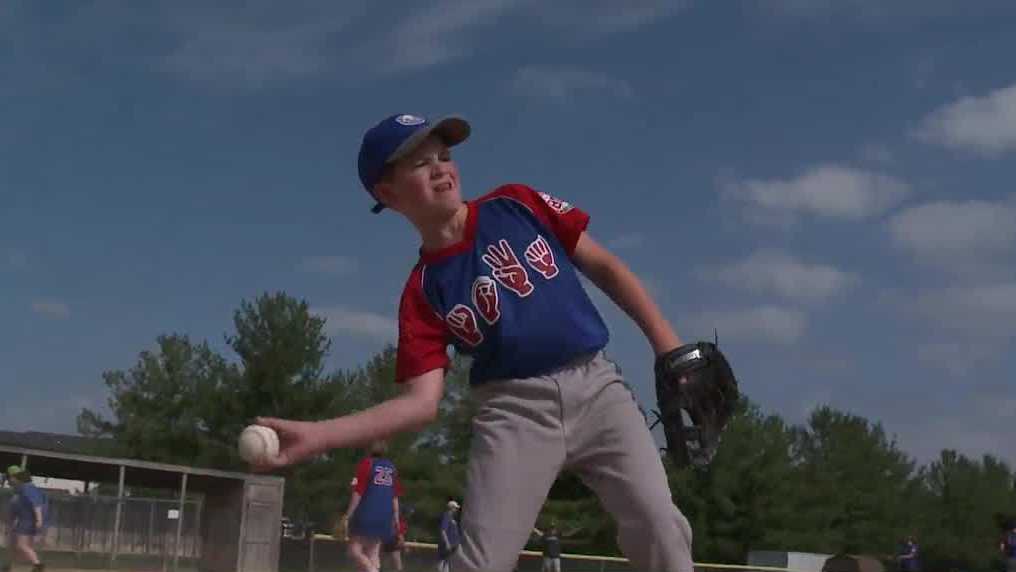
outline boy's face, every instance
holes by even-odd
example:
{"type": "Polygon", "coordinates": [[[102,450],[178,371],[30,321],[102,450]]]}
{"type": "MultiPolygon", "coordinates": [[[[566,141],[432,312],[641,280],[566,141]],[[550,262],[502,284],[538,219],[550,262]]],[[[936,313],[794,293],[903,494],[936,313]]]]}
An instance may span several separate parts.
{"type": "Polygon", "coordinates": [[[394,163],[390,175],[377,185],[376,192],[388,207],[400,212],[412,219],[429,219],[454,214],[462,204],[458,169],[451,157],[450,150],[438,136],[430,136],[411,152],[394,163]]]}

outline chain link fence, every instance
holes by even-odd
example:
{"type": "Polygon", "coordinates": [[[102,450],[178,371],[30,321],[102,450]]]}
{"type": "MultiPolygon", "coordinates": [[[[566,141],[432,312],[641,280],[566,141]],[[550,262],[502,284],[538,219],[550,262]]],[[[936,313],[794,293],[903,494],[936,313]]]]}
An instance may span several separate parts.
{"type": "MultiPolygon", "coordinates": [[[[72,494],[61,491],[45,491],[48,502],[45,532],[36,540],[36,548],[45,555],[46,560],[78,568],[123,568],[153,570],[169,570],[175,560],[186,563],[198,561],[202,550],[201,533],[202,499],[185,500],[182,512],[179,499],[125,497],[121,500],[116,497],[93,494],[72,494]]],[[[10,503],[13,493],[9,489],[0,491],[0,537],[6,553],[9,545],[10,503]]]]}
{"type": "MultiPolygon", "coordinates": [[[[331,572],[337,570],[353,569],[353,563],[347,554],[347,543],[325,535],[315,535],[307,540],[284,540],[282,546],[282,557],[279,568],[280,572],[331,572]]],[[[561,572],[630,572],[637,571],[625,558],[565,553],[561,559],[561,572]]],[[[435,544],[408,541],[406,549],[402,554],[403,572],[433,572],[437,570],[438,558],[435,544]]],[[[796,572],[786,568],[759,566],[695,563],[695,572],[796,572]]],[[[521,552],[515,567],[515,572],[543,572],[542,553],[527,550],[521,552]]],[[[394,567],[389,555],[382,555],[382,570],[391,571],[394,567]]]]}

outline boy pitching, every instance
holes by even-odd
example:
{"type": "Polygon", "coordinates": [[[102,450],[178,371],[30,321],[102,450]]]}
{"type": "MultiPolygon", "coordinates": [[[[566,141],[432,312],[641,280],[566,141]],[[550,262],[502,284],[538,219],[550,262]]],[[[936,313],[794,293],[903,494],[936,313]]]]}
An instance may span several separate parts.
{"type": "Polygon", "coordinates": [[[450,149],[470,136],[470,124],[454,116],[433,122],[405,113],[386,118],[364,133],[358,160],[360,182],[376,202],[373,212],[389,209],[403,216],[421,235],[420,259],[410,274],[401,297],[396,381],[404,387],[402,395],[360,412],[326,421],[308,422],[262,418],[257,421],[280,432],[282,451],[263,468],[281,467],[333,448],[356,446],[369,440],[418,429],[435,418],[442,395],[448,344],[473,357],[470,381],[472,397],[477,401],[464,502],[461,545],[451,558],[452,571],[508,572],[514,566],[554,480],[563,469],[578,473],[618,523],[620,546],[636,568],[652,572],[693,572],[691,557],[692,533],[688,522],[673,503],[661,459],[634,398],[622,379],[619,368],[603,355],[609,333],[579,280],[580,272],[605,293],[638,324],[657,357],[680,347],[682,343],[634,273],[586,232],[590,216],[568,202],[520,184],[504,185],[472,201],[462,199],[459,174],[450,149]]]}

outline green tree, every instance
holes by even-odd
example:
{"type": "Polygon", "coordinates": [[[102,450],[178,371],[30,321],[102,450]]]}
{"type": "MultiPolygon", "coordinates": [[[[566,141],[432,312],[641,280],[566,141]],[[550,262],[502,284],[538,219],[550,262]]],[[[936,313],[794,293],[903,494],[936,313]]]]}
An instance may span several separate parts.
{"type": "Polygon", "coordinates": [[[324,361],[330,349],[331,343],[324,331],[325,319],[310,313],[308,303],[280,293],[260,295],[254,302],[242,301],[240,307],[234,314],[235,335],[226,336],[227,342],[239,357],[243,373],[242,383],[232,388],[233,392],[228,397],[241,414],[251,417],[255,415],[287,416],[297,418],[312,417],[321,413],[319,405],[319,390],[323,382],[324,361]]]}
{"type": "Polygon", "coordinates": [[[878,554],[890,554],[909,519],[906,503],[909,493],[909,482],[914,470],[914,463],[885,433],[880,424],[873,424],[863,418],[821,406],[812,413],[806,426],[795,431],[796,481],[796,528],[786,539],[802,550],[832,553],[872,552],[878,554]]]}
{"type": "Polygon", "coordinates": [[[979,462],[951,450],[943,450],[939,458],[920,471],[920,478],[927,494],[921,498],[921,504],[913,507],[915,512],[923,517],[917,529],[930,565],[943,564],[983,570],[989,568],[997,554],[997,546],[1005,511],[1016,507],[1016,492],[1014,488],[1014,474],[1008,466],[995,457],[986,454],[979,462]]]}
{"type": "Polygon", "coordinates": [[[96,437],[112,437],[117,445],[113,452],[139,459],[200,466],[209,464],[223,448],[233,450],[232,442],[225,444],[209,431],[207,400],[217,387],[234,383],[239,377],[238,370],[209,348],[206,343],[195,344],[183,335],[166,335],[158,337],[155,349],[142,351],[136,364],[128,370],[112,370],[103,373],[103,380],[110,392],[108,403],[113,418],[107,419],[95,411],[83,409],[78,418],[78,429],[81,434],[96,437]]]}
{"type": "Polygon", "coordinates": [[[763,414],[760,409],[744,399],[726,429],[713,462],[702,470],[675,471],[668,462],[672,487],[679,506],[693,524],[696,539],[695,548],[696,557],[702,561],[743,562],[749,550],[783,546],[784,533],[792,524],[794,514],[793,497],[792,432],[779,417],[763,414]]]}

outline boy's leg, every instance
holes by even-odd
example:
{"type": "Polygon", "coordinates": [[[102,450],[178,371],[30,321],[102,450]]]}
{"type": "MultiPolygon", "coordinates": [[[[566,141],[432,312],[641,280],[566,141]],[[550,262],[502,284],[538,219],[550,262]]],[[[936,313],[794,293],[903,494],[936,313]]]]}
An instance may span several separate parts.
{"type": "Polygon", "coordinates": [[[356,568],[362,572],[370,572],[373,568],[373,564],[364,538],[359,536],[351,536],[348,545],[348,554],[353,561],[356,568]]]}
{"type": "Polygon", "coordinates": [[[369,545],[371,546],[369,553],[371,558],[371,564],[374,571],[380,570],[381,564],[381,558],[380,554],[382,543],[379,539],[372,539],[373,544],[369,545]]]}
{"type": "Polygon", "coordinates": [[[16,542],[18,551],[22,554],[27,561],[36,566],[40,565],[40,561],[33,545],[33,535],[29,534],[16,534],[16,542]]]}
{"type": "Polygon", "coordinates": [[[565,452],[559,388],[547,377],[491,382],[489,387],[475,388],[473,396],[480,404],[474,419],[461,526],[462,539],[459,548],[451,558],[451,571],[510,572],[530,535],[535,520],[564,461],[565,452]]]}
{"type": "Polygon", "coordinates": [[[648,572],[694,572],[691,558],[692,532],[687,520],[674,504],[658,449],[631,392],[622,381],[619,368],[601,355],[590,362],[582,372],[583,380],[561,380],[562,387],[574,387],[576,391],[565,398],[572,412],[565,420],[568,427],[568,468],[576,470],[617,522],[619,546],[636,568],[648,572]]]}

